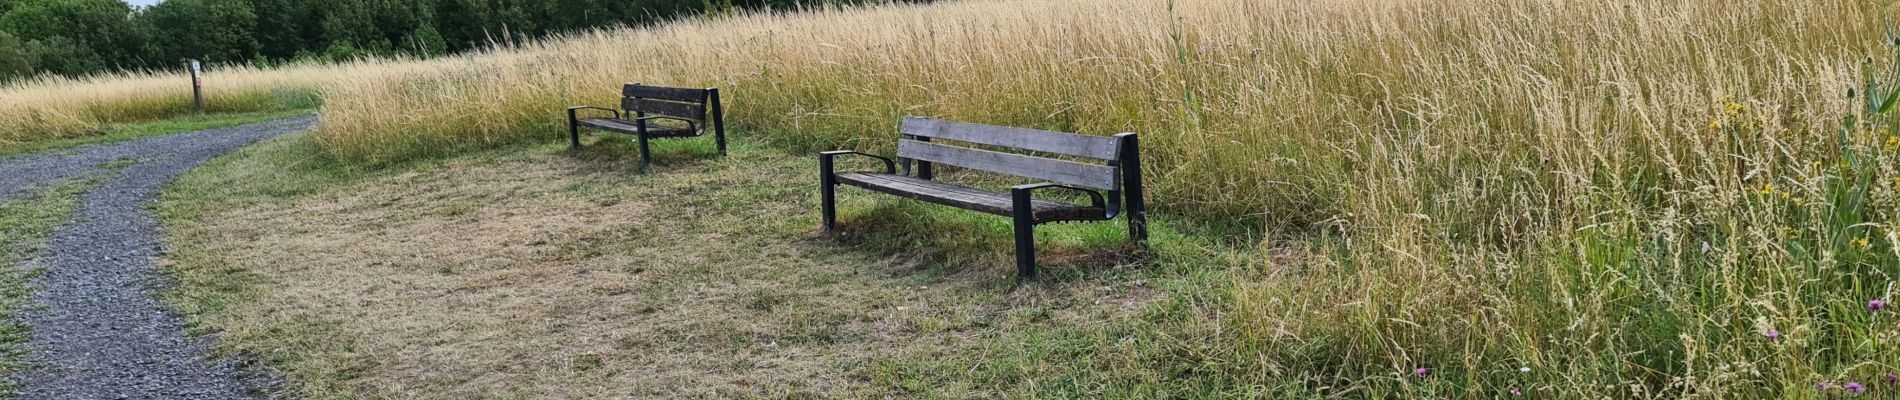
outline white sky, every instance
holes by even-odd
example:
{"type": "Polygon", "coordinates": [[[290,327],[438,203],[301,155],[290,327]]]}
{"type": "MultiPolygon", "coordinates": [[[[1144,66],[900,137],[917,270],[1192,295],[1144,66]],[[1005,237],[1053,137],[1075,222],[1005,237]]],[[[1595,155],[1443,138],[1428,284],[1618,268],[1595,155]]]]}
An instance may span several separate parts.
{"type": "Polygon", "coordinates": [[[126,2],[132,5],[137,6],[147,6],[155,4],[163,0],[126,0],[126,2]]]}

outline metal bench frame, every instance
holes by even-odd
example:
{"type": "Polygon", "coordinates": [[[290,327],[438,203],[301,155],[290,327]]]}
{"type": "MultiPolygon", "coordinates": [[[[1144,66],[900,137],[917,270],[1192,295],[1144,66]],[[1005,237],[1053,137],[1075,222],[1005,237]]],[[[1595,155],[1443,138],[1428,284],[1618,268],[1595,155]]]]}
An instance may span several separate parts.
{"type": "Polygon", "coordinates": [[[642,85],[638,83],[628,83],[623,87],[621,109],[592,106],[574,106],[566,109],[571,149],[580,148],[580,129],[584,127],[606,131],[637,135],[642,170],[646,170],[651,164],[650,140],[658,138],[683,138],[704,136],[709,125],[714,135],[719,153],[725,156],[727,149],[722,108],[718,88],[693,89],[642,85]],[[578,112],[585,110],[607,111],[613,113],[613,118],[579,118],[578,112]],[[686,128],[649,125],[654,120],[671,120],[686,123],[686,128]]]}
{"type": "Polygon", "coordinates": [[[830,232],[836,228],[836,186],[846,184],[884,193],[926,202],[1012,217],[1018,277],[1026,279],[1036,276],[1034,225],[1055,222],[1104,221],[1126,214],[1130,240],[1145,242],[1148,236],[1138,139],[1136,133],[1124,133],[1108,137],[944,121],[912,116],[903,120],[897,159],[848,150],[822,152],[819,156],[823,229],[830,232]],[[1016,185],[1009,190],[1007,208],[998,201],[1004,194],[934,181],[935,163],[1050,182],[1016,185]],[[883,173],[838,173],[835,169],[835,158],[848,155],[862,156],[880,160],[885,166],[883,173]],[[1047,189],[1064,189],[1088,194],[1092,204],[1081,206],[1037,200],[1033,193],[1047,189]],[[932,140],[939,139],[1028,152],[1058,154],[1104,161],[1102,165],[950,145],[932,140]],[[1059,211],[1051,215],[1038,216],[1036,210],[1059,211]],[[904,169],[898,172],[899,159],[904,169]]]}

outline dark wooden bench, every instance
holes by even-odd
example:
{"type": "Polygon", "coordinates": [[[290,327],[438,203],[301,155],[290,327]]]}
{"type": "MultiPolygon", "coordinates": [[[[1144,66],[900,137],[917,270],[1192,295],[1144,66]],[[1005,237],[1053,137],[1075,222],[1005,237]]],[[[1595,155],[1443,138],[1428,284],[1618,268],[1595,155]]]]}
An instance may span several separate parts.
{"type": "Polygon", "coordinates": [[[825,231],[836,227],[835,187],[842,184],[912,199],[1013,218],[1018,275],[1029,279],[1036,274],[1033,226],[1047,222],[1108,220],[1127,214],[1130,239],[1145,242],[1147,235],[1138,143],[1135,133],[1125,133],[1109,137],[953,122],[914,117],[903,120],[896,155],[902,161],[903,171],[899,173],[896,160],[854,151],[833,151],[820,153],[822,218],[825,231]],[[1032,179],[1045,182],[1015,186],[1007,194],[934,180],[934,167],[938,164],[1032,179]],[[862,155],[883,161],[884,172],[836,172],[834,158],[845,155],[862,155]],[[1042,189],[1062,189],[1084,193],[1092,200],[1090,205],[1036,199],[1031,195],[1042,189]],[[958,142],[1031,153],[1061,155],[1100,161],[1087,163],[1054,158],[958,146],[943,141],[958,142]]]}
{"type": "Polygon", "coordinates": [[[571,147],[580,148],[579,134],[582,127],[628,134],[637,136],[643,170],[651,165],[649,140],[661,138],[681,138],[702,136],[709,130],[714,133],[719,153],[724,156],[727,149],[720,98],[717,88],[696,89],[653,86],[630,83],[624,86],[620,109],[590,106],[575,106],[567,109],[571,147]],[[578,118],[578,111],[595,110],[613,112],[613,118],[578,118]],[[656,124],[655,121],[671,121],[667,124],[656,124]]]}

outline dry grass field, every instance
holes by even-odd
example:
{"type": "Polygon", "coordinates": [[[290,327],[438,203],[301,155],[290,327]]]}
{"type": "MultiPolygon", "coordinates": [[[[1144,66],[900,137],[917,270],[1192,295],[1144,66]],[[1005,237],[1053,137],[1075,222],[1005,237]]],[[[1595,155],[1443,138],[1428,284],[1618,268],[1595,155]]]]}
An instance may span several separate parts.
{"type": "MultiPolygon", "coordinates": [[[[1134,397],[1193,396],[1191,388],[1071,388],[1078,364],[1042,354],[1070,346],[1119,348],[1129,343],[1044,343],[1055,333],[1091,334],[1141,317],[1140,311],[1161,296],[1133,267],[1091,254],[1116,251],[1115,227],[1073,225],[1044,230],[1055,281],[1015,286],[1003,249],[1009,238],[987,217],[849,197],[852,235],[877,236],[845,247],[814,234],[813,160],[743,145],[728,159],[708,159],[669,144],[656,174],[633,176],[625,142],[597,146],[578,157],[564,157],[554,145],[496,152],[391,170],[351,173],[308,160],[308,138],[295,137],[263,144],[190,175],[169,193],[162,209],[173,233],[171,262],[182,283],[176,299],[199,327],[216,331],[234,351],[262,358],[292,377],[296,393],[311,397],[426,398],[772,398],[981,397],[1007,394],[1134,397]],[[961,244],[902,238],[906,222],[880,222],[876,215],[935,215],[934,229],[969,230],[979,239],[961,244]],[[908,247],[969,248],[958,256],[922,256],[908,247]]],[[[1141,360],[1166,354],[1148,349],[1099,354],[1100,362],[1165,365],[1141,360]]],[[[1157,382],[1167,379],[1152,368],[1130,368],[1120,380],[1157,382]]]]}
{"type": "MultiPolygon", "coordinates": [[[[55,141],[78,140],[111,135],[113,125],[137,124],[188,116],[194,113],[190,76],[181,72],[126,72],[79,78],[48,76],[0,84],[0,153],[55,141]]],[[[392,60],[369,60],[338,64],[296,64],[268,69],[243,66],[211,66],[203,75],[207,114],[290,112],[315,108],[322,103],[322,88],[341,79],[361,78],[378,74],[425,74],[438,63],[396,59],[392,60]]]]}
{"type": "Polygon", "coordinates": [[[1891,10],[1865,1],[1255,1],[984,1],[718,18],[635,31],[603,32],[469,59],[453,73],[351,82],[332,91],[316,141],[337,158],[370,162],[407,159],[460,145],[546,137],[560,129],[548,112],[570,103],[609,103],[617,82],[633,81],[722,87],[733,102],[731,117],[765,141],[796,150],[886,147],[897,116],[917,115],[1102,134],[1131,131],[1147,134],[1157,210],[1190,218],[1253,221],[1263,247],[1314,255],[1279,264],[1267,257],[1233,276],[1232,302],[1209,310],[1232,345],[1201,356],[1240,386],[1303,383],[1317,392],[1428,393],[1482,397],[1514,390],[1593,397],[1753,397],[1875,381],[1900,367],[1887,349],[1894,322],[1865,304],[1888,297],[1900,250],[1892,228],[1900,202],[1895,132],[1863,84],[1884,85],[1894,54],[1882,27],[1891,10]],[[385,112],[400,105],[437,111],[426,116],[385,112]]]}
{"type": "MultiPolygon", "coordinates": [[[[621,82],[720,87],[742,138],[793,160],[820,148],[888,149],[898,116],[913,115],[1100,134],[1133,131],[1144,134],[1155,209],[1181,231],[1156,245],[1206,248],[1163,250],[1135,276],[1155,282],[1171,300],[1138,307],[1140,318],[1075,330],[1049,327],[1071,369],[955,369],[984,358],[952,350],[944,366],[896,368],[937,372],[934,384],[980,381],[1005,388],[976,394],[1252,393],[1261,396],[1424,397],[1749,398],[1845,395],[1847,382],[1893,396],[1895,317],[1869,302],[1890,300],[1900,258],[1900,135],[1890,119],[1897,43],[1885,34],[1893,9],[1869,1],[1511,1],[975,0],[935,4],[708,17],[644,29],[605,31],[428,62],[378,61],[257,73],[258,87],[317,87],[324,125],[297,148],[328,171],[408,171],[465,154],[553,143],[562,131],[559,109],[574,103],[610,104],[621,82]],[[1033,372],[1064,377],[1067,386],[1025,381],[1033,372]],[[1119,354],[1124,339],[1143,344],[1119,354]]],[[[333,217],[297,233],[297,212],[260,210],[250,223],[270,230],[228,237],[230,227],[180,230],[185,237],[210,235],[209,254],[243,254],[245,240],[276,234],[429,238],[447,231],[494,230],[496,236],[443,235],[430,242],[447,249],[496,246],[509,235],[550,235],[547,246],[619,246],[630,255],[602,265],[639,265],[667,241],[700,239],[713,244],[795,236],[796,219],[763,233],[660,222],[592,233],[560,225],[609,215],[671,212],[648,204],[602,205],[555,198],[517,216],[495,215],[575,176],[486,180],[479,173],[434,175],[304,204],[333,217]],[[376,221],[382,212],[411,212],[400,226],[376,221]]],[[[438,290],[439,304],[404,297],[423,282],[471,285],[486,279],[562,282],[535,263],[561,264],[561,249],[420,253],[394,241],[347,247],[373,259],[425,254],[477,269],[452,278],[416,277],[362,284],[382,301],[421,307],[536,310],[564,285],[522,283],[517,303],[438,290]]],[[[143,114],[154,100],[114,91],[108,79],[30,82],[0,90],[0,121],[31,121],[0,139],[84,134],[93,122],[143,114]]],[[[940,269],[999,264],[985,229],[968,241],[918,239],[902,244],[940,269]]],[[[315,290],[266,304],[281,316],[379,312],[315,290]]],[[[340,269],[333,260],[297,258],[235,269],[267,278],[340,269]]],[[[343,371],[338,379],[388,395],[413,382],[294,362],[298,371],[343,371]]],[[[454,345],[513,344],[523,323],[432,321],[457,328],[489,323],[508,331],[441,341],[454,345]]],[[[433,341],[432,328],[383,323],[355,333],[370,340],[433,341]]],[[[235,347],[324,359],[326,352],[240,332],[235,347]]],[[[298,236],[269,246],[317,246],[271,257],[311,257],[340,244],[298,236]]],[[[356,362],[430,360],[423,349],[396,346],[356,362]]],[[[849,283],[874,292],[946,277],[899,277],[849,283]]],[[[823,257],[805,262],[881,270],[889,260],[823,257]]],[[[658,185],[718,172],[683,169],[629,185],[658,185]]],[[[729,218],[752,209],[703,203],[692,216],[729,218]]],[[[859,223],[900,226],[921,221],[870,212],[859,223]]],[[[1023,324],[979,343],[1005,343],[1038,332],[1023,324]]],[[[799,198],[808,183],[786,175],[784,192],[774,199],[799,198]]],[[[207,329],[260,329],[241,319],[205,321],[207,329]]],[[[796,255],[828,252],[822,244],[764,248],[796,255]]],[[[1107,278],[1076,271],[1068,284],[1108,286],[1107,278]]],[[[808,301],[837,301],[823,289],[803,288],[808,301]]],[[[617,275],[579,287],[651,278],[617,275]]],[[[222,261],[185,260],[182,274],[222,261]]],[[[362,314],[349,318],[408,319],[412,314],[362,314]]],[[[576,338],[559,351],[595,348],[576,338]]],[[[324,197],[328,190],[303,188],[293,194],[324,197]]],[[[691,251],[660,255],[700,261],[691,251]]]]}

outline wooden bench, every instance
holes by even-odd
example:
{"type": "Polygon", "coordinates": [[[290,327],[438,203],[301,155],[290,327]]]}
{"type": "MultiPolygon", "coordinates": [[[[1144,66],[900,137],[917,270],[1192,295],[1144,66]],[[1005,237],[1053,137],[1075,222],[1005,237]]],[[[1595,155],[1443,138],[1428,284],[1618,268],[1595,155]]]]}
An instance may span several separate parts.
{"type": "Polygon", "coordinates": [[[631,83],[624,85],[621,109],[590,106],[575,106],[567,109],[571,146],[578,149],[580,145],[580,127],[636,135],[638,139],[642,171],[651,165],[649,140],[661,138],[682,138],[702,136],[710,129],[714,134],[719,154],[725,155],[727,147],[723,123],[723,112],[718,91],[714,88],[699,89],[652,86],[631,83]],[[595,110],[613,112],[613,118],[578,118],[578,111],[595,110]],[[655,124],[654,121],[670,121],[674,124],[655,124]]]}
{"type": "Polygon", "coordinates": [[[913,117],[903,120],[896,155],[903,163],[902,173],[893,159],[854,151],[833,151],[820,153],[822,220],[826,232],[836,228],[835,187],[841,184],[912,199],[1013,218],[1018,273],[1020,278],[1032,278],[1036,273],[1033,227],[1038,224],[1065,221],[1103,221],[1127,214],[1130,239],[1145,242],[1147,234],[1138,141],[1135,133],[1125,133],[1109,137],[953,122],[913,117]],[[1015,186],[1006,194],[934,180],[934,167],[938,164],[1032,179],[1045,182],[1015,186]],[[884,172],[836,172],[834,160],[843,155],[862,155],[883,161],[884,172]],[[1085,194],[1092,200],[1089,206],[1037,199],[1031,195],[1043,189],[1065,189],[1085,194]],[[1089,163],[952,145],[943,140],[1025,152],[1069,156],[1099,161],[1089,163]]]}

